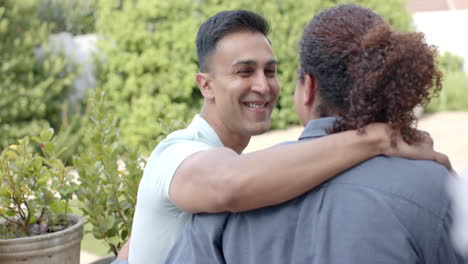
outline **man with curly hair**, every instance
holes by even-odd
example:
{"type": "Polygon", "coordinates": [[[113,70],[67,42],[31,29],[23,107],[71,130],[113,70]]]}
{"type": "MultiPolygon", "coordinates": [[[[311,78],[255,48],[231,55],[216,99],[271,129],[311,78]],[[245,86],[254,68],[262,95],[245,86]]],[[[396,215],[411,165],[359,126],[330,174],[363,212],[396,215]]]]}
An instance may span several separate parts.
{"type": "MultiPolygon", "coordinates": [[[[187,228],[171,251],[165,263],[244,263],[315,263],[320,264],[373,263],[465,263],[451,245],[449,235],[452,222],[451,203],[444,187],[451,174],[446,168],[432,161],[419,161],[393,157],[377,156],[342,173],[303,195],[283,204],[241,213],[201,214],[192,217],[187,228]]],[[[300,44],[300,63],[294,99],[295,108],[305,128],[298,141],[312,141],[343,130],[354,129],[361,133],[366,133],[365,125],[374,122],[386,122],[409,143],[416,143],[422,139],[412,126],[416,121],[413,111],[414,106],[426,104],[441,88],[441,75],[436,66],[434,48],[426,44],[422,34],[396,32],[378,15],[371,10],[354,5],[340,5],[321,12],[312,19],[305,29],[300,44]]]]}

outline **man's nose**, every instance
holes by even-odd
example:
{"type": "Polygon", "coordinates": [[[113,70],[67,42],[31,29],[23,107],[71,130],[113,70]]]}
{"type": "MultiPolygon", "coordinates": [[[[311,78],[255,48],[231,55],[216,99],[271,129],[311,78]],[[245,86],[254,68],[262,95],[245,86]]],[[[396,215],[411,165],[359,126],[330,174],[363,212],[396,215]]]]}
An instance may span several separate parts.
{"type": "Polygon", "coordinates": [[[270,88],[265,75],[262,71],[261,73],[258,73],[255,77],[254,82],[252,86],[252,90],[261,94],[265,94],[269,93],[270,88]]]}

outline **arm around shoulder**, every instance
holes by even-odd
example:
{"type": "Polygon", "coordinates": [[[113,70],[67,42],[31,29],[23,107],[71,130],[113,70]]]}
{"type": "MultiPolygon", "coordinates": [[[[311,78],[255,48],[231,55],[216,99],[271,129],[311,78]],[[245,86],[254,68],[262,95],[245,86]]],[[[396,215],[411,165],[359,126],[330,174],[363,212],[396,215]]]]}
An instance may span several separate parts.
{"type": "Polygon", "coordinates": [[[240,155],[228,148],[220,148],[198,152],[185,159],[177,169],[170,185],[170,198],[173,203],[182,210],[195,213],[202,212],[244,211],[281,203],[298,196],[345,170],[367,159],[380,153],[380,139],[374,136],[366,135],[358,135],[353,131],[349,131],[301,143],[282,146],[240,155]]]}
{"type": "Polygon", "coordinates": [[[399,156],[420,159],[435,159],[437,153],[432,150],[432,145],[411,146],[407,144],[397,135],[397,149],[390,144],[391,132],[386,124],[373,124],[366,127],[366,133],[359,134],[354,131],[343,132],[300,143],[280,146],[240,155],[228,148],[219,148],[198,152],[185,159],[176,170],[169,189],[171,201],[182,210],[193,213],[202,212],[214,213],[228,211],[235,212],[244,211],[277,204],[290,200],[308,191],[334,176],[374,156],[382,154],[399,156]]]}

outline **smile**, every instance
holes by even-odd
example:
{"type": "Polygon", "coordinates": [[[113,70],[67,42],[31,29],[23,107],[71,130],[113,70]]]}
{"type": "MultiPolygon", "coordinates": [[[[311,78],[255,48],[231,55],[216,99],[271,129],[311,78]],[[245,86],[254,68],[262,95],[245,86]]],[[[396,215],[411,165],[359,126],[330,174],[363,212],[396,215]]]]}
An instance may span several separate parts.
{"type": "Polygon", "coordinates": [[[267,102],[262,104],[250,103],[245,103],[246,106],[250,108],[258,109],[260,108],[267,107],[265,106],[269,103],[267,102]]]}
{"type": "Polygon", "coordinates": [[[259,115],[263,116],[266,114],[270,113],[271,109],[270,108],[270,101],[259,100],[257,101],[247,101],[242,103],[246,108],[249,112],[256,113],[254,114],[259,115]]]}

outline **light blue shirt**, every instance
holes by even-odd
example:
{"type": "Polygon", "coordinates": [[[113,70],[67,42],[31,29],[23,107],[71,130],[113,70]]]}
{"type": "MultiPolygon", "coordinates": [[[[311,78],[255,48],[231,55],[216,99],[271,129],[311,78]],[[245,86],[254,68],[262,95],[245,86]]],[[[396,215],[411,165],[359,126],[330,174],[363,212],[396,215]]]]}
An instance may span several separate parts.
{"type": "MultiPolygon", "coordinates": [[[[280,264],[289,263],[342,264],[423,264],[442,264],[465,263],[455,251],[449,237],[452,220],[450,200],[445,190],[446,182],[450,176],[446,168],[432,161],[420,161],[378,156],[342,173],[334,178],[303,195],[283,204],[241,213],[207,214],[194,215],[166,260],[165,264],[208,264],[235,263],[250,264],[259,263],[280,264]]],[[[324,118],[309,122],[301,136],[300,141],[326,136],[326,129],[332,126],[335,118],[324,118]]]]}

